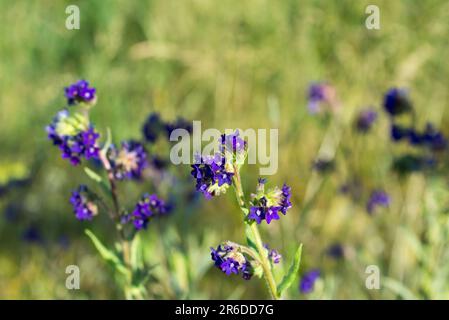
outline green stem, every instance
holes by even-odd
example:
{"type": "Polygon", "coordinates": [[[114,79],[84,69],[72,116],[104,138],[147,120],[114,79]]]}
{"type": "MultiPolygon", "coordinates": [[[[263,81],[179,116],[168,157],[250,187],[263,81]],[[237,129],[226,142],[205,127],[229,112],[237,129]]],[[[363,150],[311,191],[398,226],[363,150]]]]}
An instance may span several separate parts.
{"type": "MultiPolygon", "coordinates": [[[[257,250],[260,257],[260,262],[263,270],[263,274],[267,284],[269,291],[271,295],[272,299],[279,299],[277,291],[277,287],[272,271],[271,265],[268,259],[267,253],[262,241],[259,231],[255,223],[251,223],[250,228],[251,232],[252,232],[257,250]]],[[[245,199],[238,168],[234,165],[234,181],[235,191],[238,203],[244,214],[246,219],[248,209],[245,203],[245,199]]]]}
{"type": "Polygon", "coordinates": [[[268,259],[266,252],[267,251],[263,244],[259,231],[256,224],[252,222],[251,229],[254,235],[255,243],[261,259],[261,265],[263,269],[264,276],[271,294],[272,298],[276,300],[278,299],[277,286],[272,272],[271,265],[268,259]]]}
{"type": "Polygon", "coordinates": [[[111,214],[111,218],[116,222],[116,228],[120,238],[121,245],[123,252],[123,258],[125,265],[130,272],[130,276],[127,282],[125,289],[125,295],[127,299],[132,298],[132,294],[130,290],[132,282],[132,277],[133,267],[131,261],[130,248],[130,244],[125,235],[120,223],[120,208],[117,191],[117,188],[114,177],[109,160],[107,158],[105,152],[103,150],[99,153],[100,155],[100,159],[107,173],[110,187],[110,191],[114,209],[111,214]]]}

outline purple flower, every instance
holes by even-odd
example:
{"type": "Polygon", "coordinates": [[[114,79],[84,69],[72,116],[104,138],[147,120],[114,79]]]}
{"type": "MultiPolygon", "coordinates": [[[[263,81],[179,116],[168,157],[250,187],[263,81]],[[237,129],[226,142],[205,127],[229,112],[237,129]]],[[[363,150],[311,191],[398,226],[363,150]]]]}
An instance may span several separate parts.
{"type": "Polygon", "coordinates": [[[237,275],[241,273],[244,280],[250,280],[253,274],[253,269],[250,263],[243,254],[238,251],[236,247],[227,245],[224,245],[220,245],[215,249],[211,247],[211,258],[214,262],[214,265],[224,273],[227,275],[235,274],[237,275]]]}
{"type": "Polygon", "coordinates": [[[221,253],[226,251],[224,251],[222,250],[220,244],[217,249],[216,251],[213,247],[210,248],[211,252],[211,258],[214,262],[215,266],[220,267],[223,262],[223,260],[221,256],[221,253]]]}
{"type": "Polygon", "coordinates": [[[366,110],[362,110],[359,114],[356,122],[356,126],[357,130],[363,133],[365,133],[369,131],[374,123],[377,119],[377,112],[372,109],[364,109],[366,110]]]}
{"type": "Polygon", "coordinates": [[[314,83],[309,86],[308,93],[308,108],[310,113],[315,114],[323,111],[322,105],[327,105],[331,108],[330,110],[337,108],[336,93],[335,88],[328,84],[324,83],[314,83]]]}
{"type": "Polygon", "coordinates": [[[234,174],[229,172],[228,172],[225,171],[218,174],[217,173],[218,186],[223,186],[221,185],[226,184],[231,185],[232,183],[232,178],[234,174]]]}
{"type": "Polygon", "coordinates": [[[368,201],[367,206],[367,210],[369,214],[372,214],[378,206],[384,207],[388,207],[390,204],[391,200],[389,195],[385,192],[381,190],[376,190],[374,191],[373,191],[368,201]]]}
{"type": "Polygon", "coordinates": [[[133,211],[131,216],[126,217],[123,221],[125,223],[132,221],[136,230],[140,230],[146,228],[150,218],[166,214],[169,209],[166,204],[162,199],[158,198],[155,194],[150,195],[146,193],[136,205],[133,211]]]}
{"type": "Polygon", "coordinates": [[[98,159],[99,155],[99,149],[97,142],[99,135],[94,129],[93,126],[89,125],[86,118],[81,115],[77,114],[71,117],[66,109],[59,112],[53,120],[51,124],[46,127],[47,134],[49,139],[52,140],[54,145],[58,146],[61,151],[61,155],[63,159],[68,159],[74,165],[78,165],[83,157],[88,160],[91,159],[98,159]]]}
{"type": "Polygon", "coordinates": [[[282,258],[282,257],[277,250],[273,249],[269,249],[271,248],[266,244],[264,244],[264,246],[267,250],[268,254],[267,254],[269,259],[275,264],[278,264],[282,258]]]}
{"type": "Polygon", "coordinates": [[[391,137],[393,141],[399,141],[406,138],[410,137],[413,132],[411,129],[405,128],[396,124],[392,124],[391,127],[391,137]]]}
{"type": "Polygon", "coordinates": [[[96,98],[96,89],[89,87],[89,82],[80,79],[77,83],[72,84],[65,88],[65,97],[66,95],[68,105],[74,105],[78,103],[93,103],[96,98]]]}
{"type": "Polygon", "coordinates": [[[250,280],[253,274],[253,270],[251,264],[247,261],[242,265],[241,270],[242,274],[242,278],[245,280],[250,280]]]}
{"type": "Polygon", "coordinates": [[[52,140],[54,145],[61,145],[63,141],[63,137],[62,137],[57,133],[56,129],[59,123],[70,116],[68,111],[64,109],[56,114],[56,115],[53,119],[52,123],[46,127],[47,134],[49,139],[52,140]]]}
{"type": "Polygon", "coordinates": [[[250,208],[250,212],[248,216],[248,219],[256,221],[257,224],[260,224],[265,218],[265,208],[263,207],[257,207],[253,206],[250,208]]]}
{"type": "Polygon", "coordinates": [[[441,151],[446,149],[447,147],[448,142],[444,135],[440,132],[430,123],[428,123],[425,130],[422,135],[420,135],[422,144],[429,147],[432,151],[441,151]]]}
{"type": "Polygon", "coordinates": [[[59,146],[62,153],[62,158],[69,159],[73,165],[77,165],[81,162],[81,158],[83,157],[88,160],[92,158],[98,159],[99,155],[99,148],[96,143],[96,138],[97,140],[99,136],[98,132],[97,134],[91,126],[87,131],[83,131],[72,137],[68,136],[64,137],[63,141],[59,146]]]}
{"type": "Polygon", "coordinates": [[[278,210],[279,211],[280,211],[280,207],[277,207],[273,206],[271,207],[267,207],[265,211],[265,219],[268,225],[273,220],[279,220],[278,210]]]}
{"type": "Polygon", "coordinates": [[[317,269],[313,269],[313,270],[306,272],[301,279],[299,289],[301,293],[306,294],[313,292],[316,280],[320,277],[320,271],[317,269]]]}
{"type": "Polygon", "coordinates": [[[288,212],[286,211],[292,207],[292,204],[290,200],[291,196],[291,187],[290,187],[284,183],[283,187],[282,188],[282,195],[280,204],[281,210],[281,211],[284,215],[288,212]]]}
{"type": "Polygon", "coordinates": [[[408,96],[408,92],[404,89],[400,88],[392,88],[385,94],[383,103],[386,111],[393,117],[410,111],[412,110],[412,106],[408,96]]]}
{"type": "Polygon", "coordinates": [[[156,141],[163,129],[165,125],[158,113],[151,113],[148,117],[143,126],[142,129],[143,134],[146,141],[152,143],[156,141]]]}
{"type": "Polygon", "coordinates": [[[394,141],[399,141],[407,138],[410,144],[417,147],[421,146],[429,148],[432,151],[441,151],[446,150],[448,143],[446,138],[443,133],[437,130],[432,124],[428,123],[425,129],[422,133],[417,130],[413,128],[408,128],[402,127],[396,124],[392,124],[391,129],[391,136],[394,141]]]}
{"type": "Polygon", "coordinates": [[[265,193],[264,187],[266,180],[264,179],[260,179],[257,187],[257,193],[252,195],[252,200],[248,216],[248,220],[253,220],[259,225],[264,219],[269,225],[272,220],[280,220],[279,213],[280,212],[285,215],[292,206],[290,199],[291,197],[291,188],[287,185],[285,183],[281,189],[276,188],[265,193]]]}
{"type": "Polygon", "coordinates": [[[234,173],[226,170],[226,161],[225,157],[217,153],[214,157],[208,156],[200,157],[197,162],[200,162],[191,166],[192,168],[191,174],[196,180],[196,189],[204,195],[206,200],[225,192],[228,186],[232,185],[232,178],[234,173]]]}
{"type": "Polygon", "coordinates": [[[232,258],[229,258],[227,259],[221,263],[220,268],[226,275],[230,275],[231,273],[238,274],[239,272],[239,263],[232,258]]]}
{"type": "Polygon", "coordinates": [[[171,133],[175,130],[178,129],[183,129],[190,133],[193,131],[193,126],[191,122],[186,120],[186,119],[179,117],[173,122],[165,124],[165,129],[167,134],[167,138],[170,138],[171,133]]]}
{"type": "Polygon", "coordinates": [[[221,137],[221,148],[222,152],[226,152],[227,151],[233,154],[244,152],[247,148],[247,142],[240,137],[240,133],[237,129],[234,133],[228,135],[224,134],[221,137]]]}
{"type": "Polygon", "coordinates": [[[70,199],[70,203],[72,204],[75,215],[78,220],[92,220],[93,216],[95,216],[98,212],[97,205],[96,207],[95,203],[89,200],[89,191],[86,185],[80,185],[76,190],[72,191],[72,195],[70,199]]]}
{"type": "Polygon", "coordinates": [[[131,140],[122,142],[120,150],[113,146],[110,147],[107,153],[108,160],[110,161],[112,170],[115,178],[119,180],[128,179],[140,179],[144,170],[148,165],[147,159],[147,155],[145,149],[142,144],[136,141],[131,140]]]}

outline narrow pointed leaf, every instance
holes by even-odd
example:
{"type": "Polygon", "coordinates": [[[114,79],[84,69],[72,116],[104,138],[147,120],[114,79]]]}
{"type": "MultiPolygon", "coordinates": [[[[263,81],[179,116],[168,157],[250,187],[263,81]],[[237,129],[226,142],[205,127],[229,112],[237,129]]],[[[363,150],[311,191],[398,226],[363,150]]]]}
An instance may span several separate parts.
{"type": "Polygon", "coordinates": [[[277,289],[279,296],[280,297],[284,291],[290,287],[292,285],[296,278],[298,274],[299,269],[301,260],[302,248],[302,244],[300,244],[295,254],[294,258],[290,267],[287,273],[282,280],[277,289]]]}
{"type": "Polygon", "coordinates": [[[90,238],[95,247],[100,254],[103,259],[113,267],[113,268],[126,276],[129,276],[129,272],[120,259],[115,253],[105,247],[102,243],[90,230],[86,229],[85,231],[86,235],[90,238]]]}

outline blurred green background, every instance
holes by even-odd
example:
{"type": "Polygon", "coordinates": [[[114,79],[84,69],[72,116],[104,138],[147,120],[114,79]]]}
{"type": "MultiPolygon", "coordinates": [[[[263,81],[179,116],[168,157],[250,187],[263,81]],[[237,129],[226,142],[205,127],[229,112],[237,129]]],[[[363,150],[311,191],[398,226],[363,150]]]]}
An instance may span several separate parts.
{"type": "MultiPolygon", "coordinates": [[[[178,0],[144,1],[26,1],[2,0],[0,9],[0,183],[30,177],[27,181],[5,192],[0,199],[0,299],[94,298],[123,298],[107,266],[100,259],[83,230],[88,226],[110,245],[115,238],[106,219],[100,218],[88,223],[76,221],[67,198],[76,184],[88,181],[81,168],[72,168],[46,138],[45,127],[65,104],[63,87],[81,78],[89,80],[97,88],[98,102],[90,117],[102,134],[110,126],[115,140],[141,136],[141,126],[149,112],[158,111],[165,120],[181,116],[190,120],[201,120],[203,128],[279,128],[279,171],[268,179],[271,186],[287,183],[293,188],[293,209],[277,223],[261,228],[265,239],[282,253],[286,260],[280,268],[287,268],[297,242],[304,244],[301,272],[313,268],[322,269],[322,276],[313,295],[300,295],[295,285],[288,298],[348,299],[395,298],[449,298],[448,195],[445,175],[426,176],[418,172],[401,178],[390,171],[393,156],[407,150],[406,146],[393,146],[389,139],[389,122],[381,110],[382,95],[391,86],[409,87],[421,126],[430,121],[444,130],[449,123],[448,106],[449,68],[449,2],[444,0],[418,1],[375,1],[380,8],[381,30],[367,30],[365,8],[374,1],[275,1],[259,0],[237,1],[178,0]],[[367,189],[381,187],[393,197],[391,207],[371,217],[366,212],[363,200],[356,203],[340,193],[339,187],[355,176],[362,180],[367,189]],[[337,90],[342,107],[338,118],[310,115],[307,110],[307,89],[311,81],[328,80],[337,90]],[[369,105],[379,108],[379,119],[371,133],[363,136],[354,132],[352,124],[358,110],[369,105]],[[336,169],[332,174],[319,174],[311,170],[311,162],[323,152],[335,156],[336,169]],[[70,291],[65,288],[65,266],[77,264],[81,270],[81,290],[70,291]],[[367,290],[365,286],[365,267],[378,264],[382,274],[380,290],[367,290]],[[71,4],[79,5],[81,13],[81,30],[67,30],[65,8],[71,4]],[[345,258],[335,261],[326,254],[327,248],[336,242],[345,247],[345,258]]],[[[229,193],[211,201],[201,201],[194,213],[186,213],[180,208],[170,217],[145,231],[146,256],[157,265],[159,279],[166,279],[159,298],[266,298],[263,281],[230,279],[214,269],[209,258],[209,248],[222,240],[244,241],[243,229],[233,195],[229,193]],[[176,257],[167,258],[167,247],[176,257]]],[[[242,174],[246,193],[254,191],[258,172],[256,166],[248,165],[242,174]]],[[[186,165],[178,170],[188,176],[190,168],[186,165]]],[[[129,197],[129,204],[133,204],[139,195],[129,197]]],[[[362,190],[364,200],[368,191],[362,190]]]]}

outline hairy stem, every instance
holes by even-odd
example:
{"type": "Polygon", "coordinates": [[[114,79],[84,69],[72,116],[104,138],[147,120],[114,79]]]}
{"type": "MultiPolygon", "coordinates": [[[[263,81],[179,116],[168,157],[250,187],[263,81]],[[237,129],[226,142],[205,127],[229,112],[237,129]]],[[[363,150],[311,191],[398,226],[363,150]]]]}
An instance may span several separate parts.
{"type": "Polygon", "coordinates": [[[277,292],[277,286],[272,272],[271,265],[268,259],[266,252],[267,251],[264,246],[258,229],[256,224],[254,222],[251,226],[252,231],[255,239],[255,243],[261,259],[261,266],[262,266],[265,279],[270,290],[271,295],[273,299],[279,299],[277,292]]]}
{"type": "MultiPolygon", "coordinates": [[[[250,227],[260,259],[260,262],[263,270],[263,274],[267,284],[270,294],[273,299],[278,299],[277,287],[272,271],[271,265],[268,259],[267,253],[262,240],[258,229],[256,224],[252,223],[250,227]]],[[[235,191],[238,203],[243,212],[246,217],[248,210],[245,201],[244,193],[242,187],[240,176],[238,169],[234,165],[234,181],[235,191]]]]}
{"type": "Polygon", "coordinates": [[[110,214],[116,224],[116,228],[118,232],[120,239],[121,245],[123,252],[123,258],[125,265],[130,272],[130,276],[125,287],[125,294],[127,299],[130,299],[132,296],[130,289],[132,281],[132,269],[130,250],[130,244],[125,235],[123,229],[120,224],[120,207],[118,198],[116,182],[114,176],[110,163],[106,156],[105,152],[102,151],[98,154],[100,155],[100,159],[107,173],[110,187],[110,192],[113,203],[114,208],[112,213],[110,214]]]}

